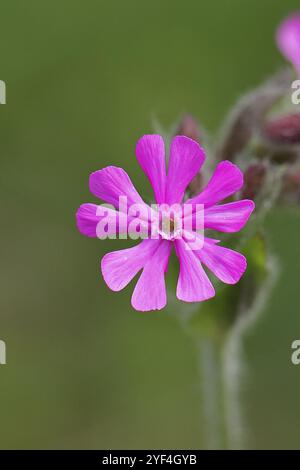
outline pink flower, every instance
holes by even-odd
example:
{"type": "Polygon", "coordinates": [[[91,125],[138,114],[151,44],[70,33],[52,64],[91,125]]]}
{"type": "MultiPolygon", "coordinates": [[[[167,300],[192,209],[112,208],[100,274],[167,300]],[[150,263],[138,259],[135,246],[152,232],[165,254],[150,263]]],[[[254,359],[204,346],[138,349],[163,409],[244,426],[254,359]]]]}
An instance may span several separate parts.
{"type": "Polygon", "coordinates": [[[276,37],[278,46],[281,52],[286,58],[289,61],[293,64],[297,71],[300,77],[300,12],[291,15],[284,20],[280,25],[277,31],[277,37],[276,37]]]}
{"type": "MultiPolygon", "coordinates": [[[[221,281],[228,284],[237,284],[246,269],[247,263],[243,255],[230,249],[220,246],[218,240],[206,237],[202,241],[201,248],[191,249],[190,232],[182,230],[180,236],[175,236],[177,222],[173,221],[173,230],[167,235],[159,230],[157,238],[146,238],[134,247],[109,253],[104,256],[101,263],[102,275],[108,287],[114,291],[119,291],[128,285],[138,272],[142,271],[134,289],[131,301],[132,305],[136,310],[145,311],[161,309],[167,304],[165,281],[165,276],[172,247],[174,247],[180,264],[177,288],[177,298],[186,302],[197,302],[206,300],[215,296],[215,290],[204,269],[202,263],[221,281]]],[[[157,204],[182,204],[185,191],[191,181],[199,171],[205,160],[205,153],[198,143],[185,136],[175,136],[171,142],[168,172],[166,168],[164,140],[158,135],[145,135],[137,142],[136,153],[138,162],[151,183],[157,204]]],[[[254,208],[254,203],[250,200],[241,200],[220,205],[219,202],[231,196],[243,187],[243,175],[237,166],[227,160],[218,164],[209,182],[200,194],[185,202],[191,208],[189,218],[194,220],[197,205],[204,205],[204,228],[212,229],[221,232],[237,232],[244,227],[254,208]]],[[[110,166],[90,174],[90,190],[97,197],[119,209],[117,222],[119,231],[126,215],[119,205],[119,196],[126,196],[129,204],[137,204],[151,210],[138,193],[126,172],[121,168],[110,166]]],[[[83,204],[77,211],[77,225],[80,232],[89,237],[97,237],[97,226],[101,218],[96,204],[83,204]]],[[[140,222],[149,231],[152,221],[144,217],[140,222]]],[[[113,216],[114,210],[108,209],[108,219],[113,216]]],[[[200,239],[200,235],[194,231],[193,236],[200,239]]],[[[127,223],[132,220],[129,216],[127,223]]]]}

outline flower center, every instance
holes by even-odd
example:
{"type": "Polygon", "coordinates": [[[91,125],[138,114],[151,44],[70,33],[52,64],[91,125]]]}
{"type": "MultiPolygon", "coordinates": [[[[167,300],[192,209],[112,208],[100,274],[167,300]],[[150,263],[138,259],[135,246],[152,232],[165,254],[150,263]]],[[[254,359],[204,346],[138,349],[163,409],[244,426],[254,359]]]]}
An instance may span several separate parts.
{"type": "Polygon", "coordinates": [[[161,213],[160,222],[158,231],[162,238],[166,239],[167,240],[174,240],[179,235],[180,231],[180,225],[176,219],[167,215],[161,213]]]}

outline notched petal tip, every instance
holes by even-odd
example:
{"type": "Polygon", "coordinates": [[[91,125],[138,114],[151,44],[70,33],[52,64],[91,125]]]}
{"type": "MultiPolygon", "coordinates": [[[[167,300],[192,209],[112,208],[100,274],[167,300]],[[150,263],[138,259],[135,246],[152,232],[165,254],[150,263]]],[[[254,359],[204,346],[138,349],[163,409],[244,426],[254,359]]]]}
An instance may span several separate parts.
{"type": "Polygon", "coordinates": [[[150,145],[155,144],[155,145],[159,144],[163,144],[164,146],[164,141],[161,135],[157,134],[144,134],[144,135],[140,137],[137,141],[136,145],[136,149],[137,149],[144,145],[150,145]]]}
{"type": "Polygon", "coordinates": [[[161,304],[157,304],[149,306],[150,305],[145,305],[141,302],[132,296],[131,301],[131,305],[133,309],[139,312],[146,312],[159,311],[163,310],[166,306],[167,304],[167,300],[163,301],[161,304]]]}
{"type": "Polygon", "coordinates": [[[107,176],[113,176],[114,171],[115,172],[119,173],[120,172],[124,172],[124,170],[120,167],[119,167],[111,165],[98,170],[97,170],[93,172],[89,175],[89,188],[91,193],[98,197],[99,186],[101,186],[102,180],[103,177],[107,178],[107,176]]]}
{"type": "Polygon", "coordinates": [[[131,280],[135,274],[134,274],[128,278],[124,277],[118,274],[119,252],[115,251],[116,252],[107,253],[102,259],[100,265],[101,273],[104,280],[108,288],[114,292],[118,292],[122,290],[131,280]]]}
{"type": "Polygon", "coordinates": [[[119,207],[120,197],[126,196],[128,205],[136,203],[144,203],[134,186],[129,176],[123,168],[114,166],[109,166],[94,172],[90,175],[89,182],[90,191],[98,198],[116,207],[119,207]]]}
{"type": "Polygon", "coordinates": [[[201,145],[200,146],[199,142],[185,135],[177,135],[172,138],[171,143],[172,144],[177,144],[181,146],[182,151],[186,149],[190,152],[193,157],[199,159],[202,165],[205,159],[206,155],[205,151],[201,145]]]}
{"type": "Polygon", "coordinates": [[[247,269],[247,261],[245,257],[245,256],[240,253],[238,253],[239,256],[238,261],[235,265],[235,269],[234,274],[231,275],[231,277],[227,277],[226,280],[220,279],[223,282],[230,285],[234,285],[238,283],[241,279],[245,273],[247,269]]]}
{"type": "Polygon", "coordinates": [[[212,243],[212,239],[207,239],[206,237],[203,249],[197,252],[197,256],[218,279],[226,284],[235,284],[240,281],[247,268],[247,261],[244,255],[228,248],[218,245],[212,243]]]}
{"type": "Polygon", "coordinates": [[[245,199],[243,200],[235,201],[230,203],[217,205],[207,208],[204,212],[204,222],[205,228],[213,229],[220,232],[229,233],[234,233],[239,231],[244,228],[250,217],[255,207],[254,201],[245,199]]]}
{"type": "Polygon", "coordinates": [[[251,215],[253,211],[254,211],[256,206],[254,201],[250,199],[244,199],[245,202],[246,200],[249,206],[250,215],[251,215]]]}
{"type": "Polygon", "coordinates": [[[112,253],[106,253],[101,260],[100,265],[100,269],[103,279],[105,283],[109,289],[115,292],[122,290],[121,284],[120,283],[118,287],[114,282],[111,281],[110,270],[108,266],[109,264],[110,255],[112,255],[112,253]]]}
{"type": "Polygon", "coordinates": [[[77,210],[75,215],[76,223],[77,228],[80,233],[88,237],[92,238],[96,237],[96,230],[97,220],[96,215],[97,205],[89,203],[85,203],[80,206],[77,210]]]}
{"type": "Polygon", "coordinates": [[[233,171],[242,178],[243,178],[243,173],[239,167],[234,163],[228,160],[224,160],[218,164],[218,167],[223,167],[227,169],[231,169],[233,171]]]}
{"type": "Polygon", "coordinates": [[[187,201],[187,203],[196,204],[203,204],[207,207],[213,206],[219,202],[231,196],[242,188],[244,181],[243,174],[237,165],[227,160],[224,160],[217,165],[214,172],[211,177],[206,186],[200,193],[187,201]]]}
{"type": "Polygon", "coordinates": [[[196,303],[206,301],[211,299],[216,296],[216,292],[215,292],[214,288],[210,291],[205,293],[205,295],[203,294],[197,296],[193,295],[190,296],[177,289],[176,293],[176,297],[181,301],[187,303],[196,303]]]}

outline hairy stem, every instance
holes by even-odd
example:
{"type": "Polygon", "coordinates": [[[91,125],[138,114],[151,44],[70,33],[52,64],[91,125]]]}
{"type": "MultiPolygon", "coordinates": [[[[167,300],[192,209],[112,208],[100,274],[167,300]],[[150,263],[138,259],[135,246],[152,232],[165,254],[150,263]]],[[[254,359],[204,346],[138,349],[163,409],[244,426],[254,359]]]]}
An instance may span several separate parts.
{"type": "Polygon", "coordinates": [[[199,362],[201,378],[203,402],[203,406],[206,424],[206,431],[207,439],[206,448],[211,449],[241,449],[244,445],[245,431],[240,396],[241,372],[243,369],[243,362],[240,345],[240,338],[229,336],[225,343],[221,344],[216,341],[212,338],[203,338],[199,344],[199,362]]]}
{"type": "Polygon", "coordinates": [[[222,376],[222,368],[221,351],[219,346],[212,338],[203,338],[199,344],[199,363],[201,378],[203,401],[203,406],[206,424],[206,430],[207,440],[206,447],[209,449],[225,449],[227,441],[226,430],[224,419],[224,406],[222,376]]]}

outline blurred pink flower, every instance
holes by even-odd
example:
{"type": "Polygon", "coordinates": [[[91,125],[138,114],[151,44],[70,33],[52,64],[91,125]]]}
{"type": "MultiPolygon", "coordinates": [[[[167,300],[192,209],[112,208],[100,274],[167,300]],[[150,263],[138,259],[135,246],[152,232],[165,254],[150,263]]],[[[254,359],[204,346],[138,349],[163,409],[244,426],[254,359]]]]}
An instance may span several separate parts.
{"type": "MultiPolygon", "coordinates": [[[[176,295],[178,299],[188,302],[197,302],[207,300],[215,295],[215,290],[202,266],[202,262],[218,278],[224,283],[235,284],[245,272],[247,264],[244,256],[236,251],[220,246],[218,240],[204,237],[201,249],[190,249],[190,236],[183,230],[179,238],[174,236],[166,237],[162,232],[157,239],[147,238],[134,247],[109,253],[104,256],[101,263],[102,275],[108,287],[114,291],[121,290],[142,270],[133,293],[131,303],[136,310],[145,311],[161,309],[167,304],[165,281],[165,276],[172,247],[174,247],[180,264],[176,295]]],[[[166,168],[164,140],[158,135],[145,135],[137,142],[136,153],[138,162],[151,183],[157,204],[181,204],[187,187],[191,181],[199,171],[205,160],[205,153],[198,143],[186,136],[175,136],[171,142],[168,172],[166,168]]],[[[201,193],[185,202],[191,209],[190,215],[194,218],[196,205],[202,204],[204,208],[204,227],[222,232],[236,232],[242,229],[254,209],[254,203],[250,200],[242,200],[219,205],[219,202],[231,196],[243,187],[243,175],[237,166],[227,160],[217,164],[216,169],[207,185],[201,193]]],[[[90,174],[90,190],[97,197],[119,209],[119,196],[126,196],[129,204],[137,204],[148,207],[136,190],[126,172],[121,168],[110,166],[90,174]]],[[[83,204],[78,210],[76,216],[79,231],[89,237],[96,237],[100,217],[95,204],[83,204]]],[[[125,214],[118,213],[119,223],[125,214]]],[[[143,220],[144,225],[150,221],[143,220]]],[[[192,235],[197,237],[197,232],[192,235]]]]}
{"type": "Polygon", "coordinates": [[[285,57],[289,61],[293,64],[296,69],[300,78],[300,12],[297,12],[287,17],[279,26],[276,37],[278,46],[281,52],[285,57]]]}

